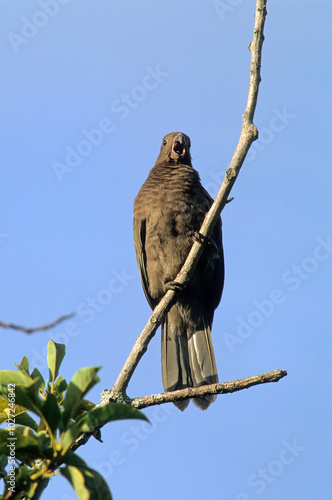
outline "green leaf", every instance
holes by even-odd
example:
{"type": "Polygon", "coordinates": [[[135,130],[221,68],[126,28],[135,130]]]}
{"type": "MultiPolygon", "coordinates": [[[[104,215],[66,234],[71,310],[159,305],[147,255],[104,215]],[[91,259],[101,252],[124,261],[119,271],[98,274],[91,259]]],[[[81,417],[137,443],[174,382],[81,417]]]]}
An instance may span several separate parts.
{"type": "Polygon", "coordinates": [[[42,400],[39,396],[39,390],[41,383],[41,379],[35,379],[33,383],[26,387],[17,387],[15,391],[15,395],[17,403],[33,411],[39,415],[41,414],[41,410],[42,400]],[[25,402],[27,398],[31,401],[31,407],[26,406],[25,402]]]}
{"type": "Polygon", "coordinates": [[[49,434],[44,430],[37,432],[37,434],[38,440],[42,451],[45,455],[47,458],[51,458],[53,454],[53,450],[51,446],[51,442],[49,434]]]}
{"type": "Polygon", "coordinates": [[[52,340],[50,340],[48,344],[47,361],[49,369],[49,379],[52,384],[53,385],[58,375],[59,369],[60,367],[66,352],[65,350],[66,348],[65,344],[61,344],[57,343],[52,340]]]}
{"type": "Polygon", "coordinates": [[[93,469],[81,469],[81,472],[84,474],[85,484],[87,488],[90,492],[90,500],[112,500],[112,496],[108,486],[106,482],[102,476],[98,472],[93,469]]]}
{"type": "Polygon", "coordinates": [[[27,410],[22,406],[17,405],[8,401],[5,397],[0,398],[0,424],[7,422],[11,418],[15,417],[15,423],[19,425],[27,426],[32,428],[36,431],[35,426],[37,426],[36,422],[27,414],[27,410]]]}
{"type": "Polygon", "coordinates": [[[60,375],[57,379],[57,380],[54,385],[54,393],[57,393],[55,394],[60,395],[67,389],[68,385],[65,379],[63,379],[60,375]]]}
{"type": "Polygon", "coordinates": [[[72,419],[80,405],[82,400],[85,395],[99,380],[97,373],[100,367],[87,367],[79,370],[75,373],[71,381],[68,386],[67,392],[63,401],[64,412],[62,418],[63,430],[65,430],[68,423],[70,419],[72,419]]]}
{"type": "Polygon", "coordinates": [[[8,460],[7,456],[3,455],[1,455],[0,458],[0,468],[4,469],[7,465],[8,464],[8,460]]]}
{"type": "MultiPolygon", "coordinates": [[[[17,500],[23,498],[37,500],[41,497],[42,492],[44,491],[48,484],[49,478],[40,477],[38,480],[34,481],[31,480],[31,470],[24,465],[19,467],[16,471],[15,478],[15,491],[19,490],[19,493],[13,497],[13,500],[17,500]]],[[[5,479],[6,486],[8,486],[9,477],[8,475],[5,479]]]]}
{"type": "Polygon", "coordinates": [[[64,455],[70,448],[74,441],[78,438],[81,433],[80,429],[76,423],[71,421],[69,425],[65,431],[61,434],[61,438],[62,454],[64,455]]]}
{"type": "Polygon", "coordinates": [[[88,466],[84,460],[75,453],[69,450],[65,455],[63,458],[63,463],[67,465],[70,465],[76,467],[80,469],[84,468],[88,468],[88,466]]]}
{"type": "Polygon", "coordinates": [[[41,418],[38,425],[37,433],[39,433],[43,431],[44,432],[48,431],[47,430],[47,427],[46,422],[44,418],[41,418]]]}
{"type": "Polygon", "coordinates": [[[15,431],[8,429],[0,429],[0,455],[10,456],[11,451],[15,451],[15,458],[31,465],[33,459],[43,458],[44,456],[38,437],[32,430],[28,428],[16,427],[15,431]],[[11,439],[15,437],[15,441],[11,439]],[[14,434],[10,435],[12,431],[14,434]]]}
{"type": "Polygon", "coordinates": [[[101,475],[97,471],[90,469],[82,459],[72,452],[68,452],[64,458],[64,462],[68,465],[64,467],[60,468],[60,473],[67,478],[74,488],[77,495],[80,500],[112,500],[112,496],[107,484],[101,475]]]}
{"type": "Polygon", "coordinates": [[[108,405],[97,407],[78,419],[77,424],[82,432],[93,432],[97,428],[111,421],[126,419],[140,419],[149,422],[148,418],[143,413],[127,404],[117,403],[108,403],[108,405]]]}
{"type": "Polygon", "coordinates": [[[95,408],[96,404],[86,399],[82,399],[80,404],[78,408],[76,413],[75,418],[84,413],[90,411],[94,408],[95,408]]]}
{"type": "Polygon", "coordinates": [[[6,385],[9,384],[24,385],[26,380],[26,378],[19,372],[11,370],[0,370],[0,384],[6,385]]]}
{"type": "Polygon", "coordinates": [[[28,427],[37,432],[38,426],[37,422],[26,412],[16,415],[15,419],[15,423],[18,425],[25,426],[23,427],[28,427]]]}
{"type": "Polygon", "coordinates": [[[45,384],[45,383],[44,379],[42,375],[38,369],[39,368],[34,368],[33,372],[31,374],[31,378],[34,380],[38,378],[41,380],[43,387],[45,384]]]}
{"type": "Polygon", "coordinates": [[[29,373],[29,364],[28,360],[26,356],[25,355],[22,359],[21,363],[18,366],[15,362],[14,364],[19,371],[22,375],[28,384],[29,383],[31,382],[31,377],[29,373]]]}
{"type": "MultiPolygon", "coordinates": [[[[15,474],[15,491],[22,488],[24,489],[24,493],[28,489],[29,489],[31,483],[30,476],[30,469],[25,465],[21,465],[16,469],[15,474]]],[[[7,475],[4,480],[6,486],[5,489],[5,493],[9,492],[8,491],[10,477],[7,475]]],[[[21,491],[21,493],[14,497],[14,500],[18,500],[22,495],[23,497],[23,491],[21,491]]]]}
{"type": "Polygon", "coordinates": [[[44,491],[48,485],[49,481],[49,478],[45,477],[43,477],[37,481],[33,481],[31,484],[29,491],[28,491],[24,493],[28,493],[26,498],[33,498],[33,500],[39,500],[39,499],[44,491]]]}
{"type": "Polygon", "coordinates": [[[54,394],[48,393],[47,398],[42,407],[42,412],[52,434],[55,434],[59,424],[60,420],[60,411],[57,403],[57,399],[54,394]]]}
{"type": "Polygon", "coordinates": [[[67,466],[60,468],[60,472],[71,484],[74,489],[77,496],[79,500],[90,500],[91,497],[89,491],[85,486],[85,482],[84,475],[80,470],[75,467],[71,466],[67,466]]]}
{"type": "Polygon", "coordinates": [[[4,396],[0,394],[0,425],[8,420],[9,413],[8,402],[7,397],[4,396]]]}
{"type": "Polygon", "coordinates": [[[16,386],[14,392],[9,392],[8,386],[0,384],[0,397],[5,398],[11,398],[15,399],[15,404],[22,406],[28,410],[30,410],[37,414],[41,416],[41,401],[38,394],[39,392],[40,379],[36,379],[35,381],[28,386],[16,386]]]}
{"type": "Polygon", "coordinates": [[[20,366],[21,370],[22,368],[29,376],[29,362],[27,357],[25,356],[23,356],[23,357],[19,366],[20,366]]]}

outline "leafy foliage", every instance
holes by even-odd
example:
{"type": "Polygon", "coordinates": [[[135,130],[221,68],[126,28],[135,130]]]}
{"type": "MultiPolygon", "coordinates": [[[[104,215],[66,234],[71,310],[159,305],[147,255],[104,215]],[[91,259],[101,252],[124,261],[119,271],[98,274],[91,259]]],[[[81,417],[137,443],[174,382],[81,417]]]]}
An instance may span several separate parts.
{"type": "Polygon", "coordinates": [[[7,429],[0,429],[0,476],[5,476],[5,490],[2,498],[20,499],[24,496],[36,500],[41,496],[50,479],[57,471],[71,483],[79,499],[102,500],[111,500],[112,496],[106,482],[98,472],[90,468],[71,448],[75,441],[83,432],[94,434],[105,424],[111,421],[129,418],[147,420],[144,414],[126,404],[114,403],[99,407],[84,398],[86,394],[99,381],[98,372],[100,367],[90,367],[82,368],[75,373],[69,384],[59,375],[59,370],[65,355],[65,345],[57,343],[51,340],[48,345],[47,359],[49,371],[49,378],[46,382],[36,367],[30,374],[28,358],[24,357],[19,365],[15,365],[18,371],[0,370],[0,424],[8,423],[7,429]],[[28,412],[38,416],[36,421],[28,412]],[[5,467],[9,467],[9,472],[5,472],[5,467]]]}

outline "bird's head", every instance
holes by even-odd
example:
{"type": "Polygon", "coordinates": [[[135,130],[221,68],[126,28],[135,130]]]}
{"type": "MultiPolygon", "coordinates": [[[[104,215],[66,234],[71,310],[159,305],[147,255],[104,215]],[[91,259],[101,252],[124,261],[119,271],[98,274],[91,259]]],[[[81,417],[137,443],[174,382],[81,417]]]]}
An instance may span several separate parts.
{"type": "Polygon", "coordinates": [[[175,132],[166,135],[163,139],[159,156],[156,163],[163,163],[182,164],[191,165],[190,146],[191,146],[190,139],[187,135],[179,132],[175,132]]]}

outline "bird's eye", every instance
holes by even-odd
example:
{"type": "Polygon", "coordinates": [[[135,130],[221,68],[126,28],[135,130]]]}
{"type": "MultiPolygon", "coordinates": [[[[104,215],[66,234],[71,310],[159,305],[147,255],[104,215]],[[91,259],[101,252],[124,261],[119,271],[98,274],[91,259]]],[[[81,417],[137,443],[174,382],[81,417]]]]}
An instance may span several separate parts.
{"type": "Polygon", "coordinates": [[[167,140],[165,140],[167,139],[163,140],[163,145],[166,146],[167,144],[167,140]]]}

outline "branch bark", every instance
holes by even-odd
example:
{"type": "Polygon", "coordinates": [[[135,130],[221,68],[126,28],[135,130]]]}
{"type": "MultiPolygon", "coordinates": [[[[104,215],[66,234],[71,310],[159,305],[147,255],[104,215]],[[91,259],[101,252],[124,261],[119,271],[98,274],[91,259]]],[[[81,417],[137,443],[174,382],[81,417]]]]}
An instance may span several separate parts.
{"type": "Polygon", "coordinates": [[[140,409],[165,403],[179,401],[195,397],[201,397],[213,394],[224,394],[236,392],[245,389],[247,389],[255,385],[263,384],[273,382],[277,382],[283,377],[287,376],[287,372],[278,369],[273,371],[229,382],[208,385],[195,388],[188,388],[176,391],[151,395],[142,397],[133,398],[130,402],[131,406],[140,409]]]}
{"type": "Polygon", "coordinates": [[[57,326],[64,321],[65,321],[75,316],[75,315],[76,314],[72,313],[70,314],[61,316],[56,320],[51,323],[43,325],[36,327],[31,327],[31,328],[18,325],[11,323],[0,322],[0,327],[3,328],[17,330],[21,331],[27,334],[35,333],[35,332],[48,330],[57,326]]]}
{"type": "MultiPolygon", "coordinates": [[[[227,202],[228,197],[251,145],[258,137],[257,127],[253,123],[253,119],[257,101],[259,85],[261,78],[260,74],[262,46],[264,38],[263,32],[266,14],[266,0],[257,0],[256,6],[254,32],[253,39],[249,47],[251,54],[250,77],[247,104],[243,117],[241,134],[230,164],[220,189],[212,206],[205,218],[199,233],[203,236],[199,241],[195,241],[187,258],[182,268],[174,281],[184,285],[188,282],[193,274],[198,261],[204,249],[205,244],[222,210],[227,202]]],[[[126,400],[126,390],[130,380],[140,360],[146,351],[149,343],[153,337],[162,320],[174,301],[177,291],[169,290],[154,310],[145,327],[137,339],[132,350],[123,367],[110,393],[112,398],[121,401],[126,400]]]]}

